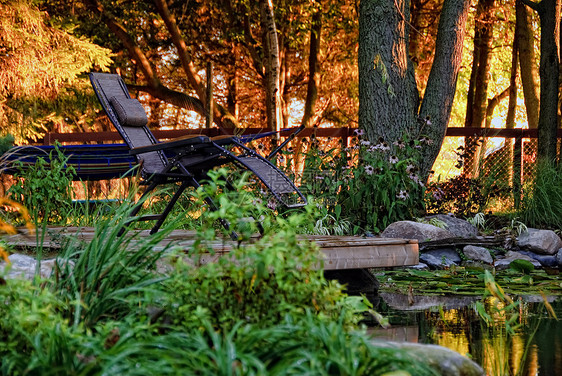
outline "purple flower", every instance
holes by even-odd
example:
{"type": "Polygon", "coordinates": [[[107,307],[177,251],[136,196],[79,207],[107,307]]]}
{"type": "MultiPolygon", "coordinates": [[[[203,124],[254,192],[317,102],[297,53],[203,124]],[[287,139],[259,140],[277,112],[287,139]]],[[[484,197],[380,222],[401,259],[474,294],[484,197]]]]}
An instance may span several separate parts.
{"type": "Polygon", "coordinates": [[[368,175],[373,175],[374,172],[374,168],[370,165],[366,165],[365,168],[365,173],[368,175]]]}
{"type": "Polygon", "coordinates": [[[355,129],[353,133],[354,136],[363,136],[365,133],[366,132],[362,129],[355,129]]]}
{"type": "Polygon", "coordinates": [[[396,142],[392,143],[400,149],[404,149],[406,145],[405,144],[402,140],[397,140],[399,141],[394,141],[396,142]]]}
{"type": "Polygon", "coordinates": [[[409,198],[409,195],[407,191],[405,190],[400,190],[396,197],[397,198],[401,200],[405,200],[409,198]]]}
{"type": "Polygon", "coordinates": [[[412,174],[416,169],[416,167],[412,164],[408,164],[406,167],[406,173],[408,174],[412,174]]]}
{"type": "Polygon", "coordinates": [[[391,157],[390,155],[389,162],[392,164],[396,164],[398,161],[399,163],[399,161],[398,157],[397,157],[393,155],[391,157]]]}

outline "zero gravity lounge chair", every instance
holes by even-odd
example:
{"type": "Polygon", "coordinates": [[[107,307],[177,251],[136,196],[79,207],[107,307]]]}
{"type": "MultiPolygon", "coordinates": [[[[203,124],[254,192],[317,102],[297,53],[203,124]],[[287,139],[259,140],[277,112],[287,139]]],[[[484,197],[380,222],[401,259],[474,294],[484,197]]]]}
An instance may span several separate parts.
{"type": "MultiPolygon", "coordinates": [[[[268,160],[246,146],[236,137],[228,137],[210,138],[202,135],[183,137],[165,142],[158,142],[147,126],[147,116],[145,110],[137,99],[132,99],[122,78],[118,74],[98,73],[90,73],[90,79],[96,94],[107,115],[130,149],[130,154],[135,155],[141,168],[141,176],[146,187],[140,201],[158,186],[163,184],[179,182],[179,187],[161,214],[142,216],[137,220],[157,220],[150,233],[157,232],[178,199],[187,187],[200,187],[200,181],[207,177],[207,172],[215,167],[228,164],[233,164],[254,174],[271,193],[278,203],[289,208],[306,206],[306,199],[289,178],[268,160]],[[234,147],[242,152],[236,154],[225,147],[234,147]]],[[[136,216],[141,206],[137,204],[130,216],[136,216]]],[[[217,208],[209,198],[207,202],[213,211],[217,208]]],[[[221,221],[224,226],[228,228],[226,221],[221,221]]]]}

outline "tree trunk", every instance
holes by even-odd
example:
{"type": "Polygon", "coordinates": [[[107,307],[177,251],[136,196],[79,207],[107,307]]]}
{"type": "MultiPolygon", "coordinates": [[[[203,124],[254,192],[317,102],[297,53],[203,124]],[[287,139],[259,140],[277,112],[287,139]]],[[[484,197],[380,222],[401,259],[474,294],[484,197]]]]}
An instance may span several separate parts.
{"type": "Polygon", "coordinates": [[[537,128],[539,116],[539,75],[536,62],[533,31],[531,27],[531,19],[526,7],[520,0],[516,0],[516,37],[518,45],[519,57],[519,62],[521,70],[521,78],[526,111],[529,128],[537,128]]]}
{"type": "Polygon", "coordinates": [[[541,83],[540,88],[540,107],[538,129],[538,160],[545,162],[554,162],[556,158],[556,146],[557,140],[556,136],[558,121],[557,117],[558,113],[558,83],[560,59],[560,15],[562,0],[543,0],[538,3],[533,2],[530,0],[521,0],[527,5],[539,13],[541,28],[541,49],[540,68],[539,68],[541,83]]]}
{"type": "Polygon", "coordinates": [[[416,85],[413,67],[408,56],[409,21],[409,0],[366,0],[359,3],[359,48],[358,57],[359,79],[359,126],[366,131],[367,137],[374,141],[380,138],[386,140],[389,144],[407,134],[417,134],[417,113],[419,97],[416,85]]]}
{"type": "MultiPolygon", "coordinates": [[[[494,0],[479,0],[477,7],[477,18],[475,24],[475,32],[473,62],[469,90],[469,99],[467,103],[465,126],[470,127],[485,127],[486,123],[486,110],[488,106],[488,87],[490,66],[489,63],[492,46],[493,36],[493,16],[494,0]]],[[[465,143],[465,158],[464,162],[463,175],[470,177],[478,177],[480,164],[480,157],[484,148],[483,141],[473,137],[467,137],[465,143]]]]}
{"type": "Polygon", "coordinates": [[[320,82],[319,56],[320,50],[322,23],[322,10],[318,9],[312,16],[312,22],[310,36],[309,54],[308,65],[309,76],[307,84],[307,93],[304,108],[304,112],[301,124],[309,126],[310,121],[313,116],[318,94],[318,89],[320,82]]]}
{"type": "Polygon", "coordinates": [[[413,67],[408,56],[408,32],[409,0],[366,0],[360,2],[359,23],[359,126],[365,130],[369,139],[375,141],[381,138],[390,143],[406,134],[413,138],[423,134],[433,140],[432,144],[423,146],[420,164],[420,177],[426,180],[442,145],[451,112],[461,60],[466,21],[470,2],[466,0],[448,0],[444,2],[439,22],[434,59],[422,103],[418,113],[419,96],[415,80],[413,67]]]}
{"type": "Polygon", "coordinates": [[[267,124],[268,128],[277,132],[280,128],[279,124],[281,120],[279,114],[280,109],[279,105],[280,101],[280,87],[279,78],[280,74],[279,53],[279,47],[272,3],[271,0],[260,0],[259,4],[260,8],[262,34],[264,53],[265,80],[264,85],[266,92],[266,108],[267,124]]]}
{"type": "Polygon", "coordinates": [[[427,119],[431,122],[430,126],[422,131],[434,142],[422,149],[423,155],[421,170],[423,178],[427,177],[440,150],[444,139],[450,116],[456,88],[458,73],[461,66],[463,44],[466,28],[466,23],[470,1],[466,0],[445,0],[438,27],[435,56],[423,101],[420,110],[419,119],[427,119]]]}

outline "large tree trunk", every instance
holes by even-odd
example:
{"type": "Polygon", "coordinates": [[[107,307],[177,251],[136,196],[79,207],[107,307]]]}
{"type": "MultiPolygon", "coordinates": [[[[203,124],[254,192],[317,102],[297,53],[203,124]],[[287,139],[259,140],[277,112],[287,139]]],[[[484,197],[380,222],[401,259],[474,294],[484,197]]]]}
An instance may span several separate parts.
{"type": "Polygon", "coordinates": [[[529,128],[537,128],[539,116],[539,73],[536,65],[536,61],[533,31],[531,27],[531,19],[526,7],[520,0],[516,0],[516,37],[518,45],[519,58],[519,62],[521,70],[521,78],[526,111],[529,128]]]}
{"type": "Polygon", "coordinates": [[[314,114],[318,93],[318,89],[320,82],[319,56],[320,50],[322,23],[322,10],[319,8],[312,16],[312,21],[310,37],[308,67],[309,75],[308,73],[307,92],[304,107],[304,114],[300,124],[307,126],[309,126],[310,121],[314,114]]]}
{"type": "Polygon", "coordinates": [[[415,80],[413,67],[408,56],[408,30],[409,8],[408,0],[366,0],[360,2],[359,31],[359,124],[366,132],[370,140],[384,139],[391,142],[407,134],[412,138],[424,134],[434,141],[431,145],[424,145],[420,162],[421,178],[426,179],[438,154],[443,141],[450,116],[462,54],[462,50],[469,4],[468,0],[446,0],[443,5],[438,28],[435,55],[422,104],[418,111],[419,96],[415,80]]]}
{"type": "Polygon", "coordinates": [[[538,128],[538,157],[539,161],[552,162],[556,159],[556,137],[558,121],[557,117],[558,113],[558,85],[560,58],[560,24],[562,0],[543,0],[538,3],[533,2],[530,0],[521,0],[527,5],[539,13],[541,28],[541,41],[540,76],[541,81],[540,90],[540,108],[538,128]]]}
{"type": "Polygon", "coordinates": [[[421,131],[434,141],[422,149],[423,155],[421,170],[423,177],[427,177],[441,148],[449,121],[456,88],[458,73],[461,66],[463,44],[466,28],[465,29],[470,0],[446,0],[443,5],[438,30],[435,55],[424,98],[420,109],[419,118],[429,120],[432,124],[421,131]]]}
{"type": "Polygon", "coordinates": [[[260,0],[259,4],[260,8],[262,34],[264,53],[264,63],[265,73],[264,86],[266,90],[266,107],[267,125],[270,130],[277,131],[281,128],[279,125],[281,120],[280,111],[280,84],[279,80],[280,76],[279,44],[278,43],[276,27],[274,17],[273,6],[271,0],[260,0]]]}
{"type": "MultiPolygon", "coordinates": [[[[477,16],[475,24],[475,29],[473,62],[467,104],[465,123],[465,127],[484,127],[486,124],[486,110],[488,106],[488,87],[490,66],[489,63],[492,46],[493,36],[493,17],[494,0],[479,0],[477,7],[477,16]]],[[[463,173],[465,176],[472,177],[478,176],[482,151],[485,147],[478,138],[471,137],[467,137],[465,143],[465,157],[463,173]]]]}
{"type": "Polygon", "coordinates": [[[358,57],[359,79],[359,126],[365,130],[368,138],[374,141],[380,138],[387,140],[389,144],[398,139],[403,137],[405,133],[413,134],[417,131],[417,112],[419,100],[413,67],[408,56],[409,21],[409,0],[366,0],[359,3],[359,48],[358,57]]]}

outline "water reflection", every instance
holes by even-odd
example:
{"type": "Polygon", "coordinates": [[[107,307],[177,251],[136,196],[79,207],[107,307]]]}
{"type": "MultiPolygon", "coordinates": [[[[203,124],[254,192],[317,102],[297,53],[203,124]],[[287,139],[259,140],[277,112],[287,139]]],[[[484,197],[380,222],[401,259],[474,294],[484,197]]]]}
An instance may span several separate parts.
{"type": "MultiPolygon", "coordinates": [[[[401,308],[395,295],[385,297],[382,293],[382,301],[376,309],[388,317],[392,326],[387,329],[373,329],[373,333],[376,337],[389,340],[436,344],[446,347],[471,358],[485,369],[488,375],[562,376],[562,322],[548,317],[547,311],[537,298],[521,300],[514,312],[518,314],[512,325],[515,329],[511,334],[506,330],[505,322],[510,319],[510,311],[502,312],[492,316],[493,325],[487,327],[478,314],[474,304],[464,297],[457,298],[456,303],[469,301],[468,305],[461,304],[455,307],[454,301],[450,297],[444,300],[440,308],[437,303],[430,307],[411,309],[416,303],[409,298],[411,304],[401,308]]],[[[562,299],[551,303],[558,317],[562,319],[562,299]]],[[[429,304],[428,297],[424,297],[422,306],[429,304]]],[[[498,302],[486,301],[484,305],[492,305],[498,302]]]]}

